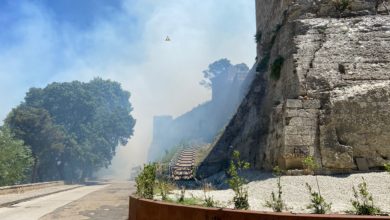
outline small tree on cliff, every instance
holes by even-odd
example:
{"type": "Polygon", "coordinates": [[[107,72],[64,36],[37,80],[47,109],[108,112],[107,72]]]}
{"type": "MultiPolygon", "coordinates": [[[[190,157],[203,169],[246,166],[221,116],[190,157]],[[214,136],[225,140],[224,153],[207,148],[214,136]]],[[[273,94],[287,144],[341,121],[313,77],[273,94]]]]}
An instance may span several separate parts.
{"type": "Polygon", "coordinates": [[[238,151],[234,151],[232,156],[232,160],[230,162],[229,168],[227,172],[229,176],[228,185],[229,183],[230,188],[234,191],[235,195],[233,199],[234,205],[235,205],[235,209],[245,209],[245,210],[249,209],[248,194],[248,192],[244,185],[248,182],[247,181],[244,177],[240,176],[240,172],[244,170],[249,169],[250,165],[249,163],[244,161],[240,160],[240,154],[238,151]]]}

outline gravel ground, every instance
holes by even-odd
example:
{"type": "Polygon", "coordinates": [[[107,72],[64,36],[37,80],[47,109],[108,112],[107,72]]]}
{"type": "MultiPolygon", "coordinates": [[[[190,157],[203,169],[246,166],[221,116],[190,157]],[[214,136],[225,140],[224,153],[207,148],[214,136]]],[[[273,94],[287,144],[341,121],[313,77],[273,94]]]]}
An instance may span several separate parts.
{"type": "MultiPolygon", "coordinates": [[[[369,192],[373,195],[375,205],[379,207],[383,212],[390,213],[390,175],[384,171],[378,173],[372,173],[329,176],[318,176],[319,185],[322,195],[327,203],[332,202],[332,213],[344,213],[352,208],[350,200],[353,198],[353,193],[352,186],[356,186],[362,182],[362,177],[364,177],[367,183],[369,192]]],[[[307,189],[304,183],[309,183],[315,191],[317,188],[314,176],[283,176],[281,179],[283,193],[282,197],[288,207],[288,211],[296,213],[307,213],[311,211],[306,208],[309,203],[310,197],[307,189]]],[[[246,186],[248,188],[250,208],[251,210],[266,211],[273,211],[265,206],[265,201],[270,199],[270,195],[272,191],[277,191],[277,178],[265,175],[257,180],[249,182],[246,186]]],[[[221,207],[233,208],[231,201],[234,195],[233,191],[229,189],[227,190],[215,190],[208,193],[218,202],[221,207]]],[[[186,190],[186,197],[204,198],[204,192],[201,190],[186,190]]],[[[174,190],[172,197],[176,197],[180,192],[174,190]]],[[[258,175],[258,172],[252,175],[252,179],[255,178],[253,175],[258,175]]]]}

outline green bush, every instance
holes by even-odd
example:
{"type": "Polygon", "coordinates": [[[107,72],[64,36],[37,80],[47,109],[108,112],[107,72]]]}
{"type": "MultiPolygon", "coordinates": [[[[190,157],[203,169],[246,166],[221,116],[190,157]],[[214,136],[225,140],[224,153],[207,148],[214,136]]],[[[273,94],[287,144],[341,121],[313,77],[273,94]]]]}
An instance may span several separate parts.
{"type": "Polygon", "coordinates": [[[171,187],[170,183],[169,183],[165,180],[160,179],[160,180],[157,181],[157,185],[159,193],[163,201],[165,201],[169,198],[167,196],[170,191],[171,187]]]}
{"type": "Polygon", "coordinates": [[[139,197],[147,199],[153,199],[154,191],[156,176],[156,166],[153,162],[153,164],[144,165],[143,169],[136,179],[136,187],[137,189],[136,193],[139,197]]]}
{"type": "Polygon", "coordinates": [[[307,206],[308,209],[312,209],[314,211],[311,213],[316,214],[325,214],[331,210],[331,203],[326,203],[324,198],[321,196],[320,192],[315,192],[313,191],[311,186],[307,183],[306,182],[306,186],[309,191],[311,198],[311,204],[307,206]]]}
{"type": "Polygon", "coordinates": [[[384,163],[384,167],[387,172],[390,173],[390,163],[386,163],[385,165],[384,163]]]}
{"type": "Polygon", "coordinates": [[[0,186],[19,184],[27,182],[31,169],[33,163],[33,159],[31,151],[28,147],[24,145],[23,141],[17,140],[11,132],[9,128],[3,127],[0,130],[0,186]]]}
{"type": "Polygon", "coordinates": [[[271,79],[276,80],[278,80],[280,78],[281,72],[282,67],[284,62],[284,58],[280,56],[273,62],[271,69],[271,79]]]}
{"type": "Polygon", "coordinates": [[[215,207],[215,202],[212,196],[205,196],[204,202],[204,206],[207,207],[211,208],[214,207],[215,207]]]}
{"type": "Polygon", "coordinates": [[[247,162],[240,160],[240,154],[238,151],[234,151],[232,157],[229,168],[227,172],[229,176],[228,185],[229,183],[230,188],[234,191],[235,195],[233,199],[234,205],[235,205],[235,209],[242,209],[246,210],[249,209],[248,194],[247,190],[244,186],[247,182],[247,180],[239,175],[239,171],[240,172],[244,170],[249,169],[250,164],[247,162]]]}
{"type": "Polygon", "coordinates": [[[255,40],[255,41],[257,44],[261,42],[262,36],[262,32],[258,30],[254,36],[255,40]]]}
{"type": "Polygon", "coordinates": [[[186,190],[184,186],[182,186],[180,192],[180,197],[178,199],[178,203],[183,203],[185,200],[185,194],[186,190]]]}
{"type": "Polygon", "coordinates": [[[214,200],[212,196],[208,195],[208,192],[212,190],[211,184],[204,183],[203,186],[204,197],[204,201],[203,205],[206,207],[215,207],[216,202],[214,200]]]}
{"type": "Polygon", "coordinates": [[[372,194],[369,193],[367,188],[367,184],[364,178],[362,177],[363,182],[358,185],[358,191],[353,185],[354,199],[355,200],[351,200],[352,205],[354,209],[352,212],[357,215],[375,215],[380,213],[380,209],[374,205],[372,194]]]}
{"type": "Polygon", "coordinates": [[[282,210],[286,209],[286,207],[285,203],[282,198],[282,189],[281,182],[282,170],[277,166],[272,170],[274,171],[274,175],[278,177],[277,188],[278,188],[277,197],[275,193],[276,192],[271,192],[271,200],[266,201],[265,207],[272,208],[274,212],[282,212],[282,210]]]}
{"type": "Polygon", "coordinates": [[[270,54],[265,54],[265,55],[262,59],[257,66],[256,70],[257,72],[261,72],[267,70],[270,58],[270,54]]]}
{"type": "Polygon", "coordinates": [[[317,164],[312,156],[308,156],[304,158],[302,162],[304,169],[308,171],[307,172],[311,173],[315,173],[313,172],[318,168],[318,164],[317,164]]]}

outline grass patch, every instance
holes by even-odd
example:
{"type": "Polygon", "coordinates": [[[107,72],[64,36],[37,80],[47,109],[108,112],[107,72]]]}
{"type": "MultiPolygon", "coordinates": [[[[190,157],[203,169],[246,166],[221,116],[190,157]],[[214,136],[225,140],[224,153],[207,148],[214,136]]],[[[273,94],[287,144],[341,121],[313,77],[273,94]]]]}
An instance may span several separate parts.
{"type": "Polygon", "coordinates": [[[181,201],[177,203],[179,204],[186,205],[194,205],[199,206],[203,205],[204,201],[203,201],[200,199],[193,197],[189,198],[185,198],[181,201]]]}

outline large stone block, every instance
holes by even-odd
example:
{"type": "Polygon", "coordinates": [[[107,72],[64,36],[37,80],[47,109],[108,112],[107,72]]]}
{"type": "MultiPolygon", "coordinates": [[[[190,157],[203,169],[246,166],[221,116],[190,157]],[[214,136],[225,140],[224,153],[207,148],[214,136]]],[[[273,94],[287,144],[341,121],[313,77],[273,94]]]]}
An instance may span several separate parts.
{"type": "Polygon", "coordinates": [[[319,109],[321,107],[320,100],[304,100],[303,103],[303,108],[308,109],[319,109]]]}
{"type": "Polygon", "coordinates": [[[286,102],[286,107],[289,108],[302,108],[302,101],[298,99],[287,99],[286,102]]]}

